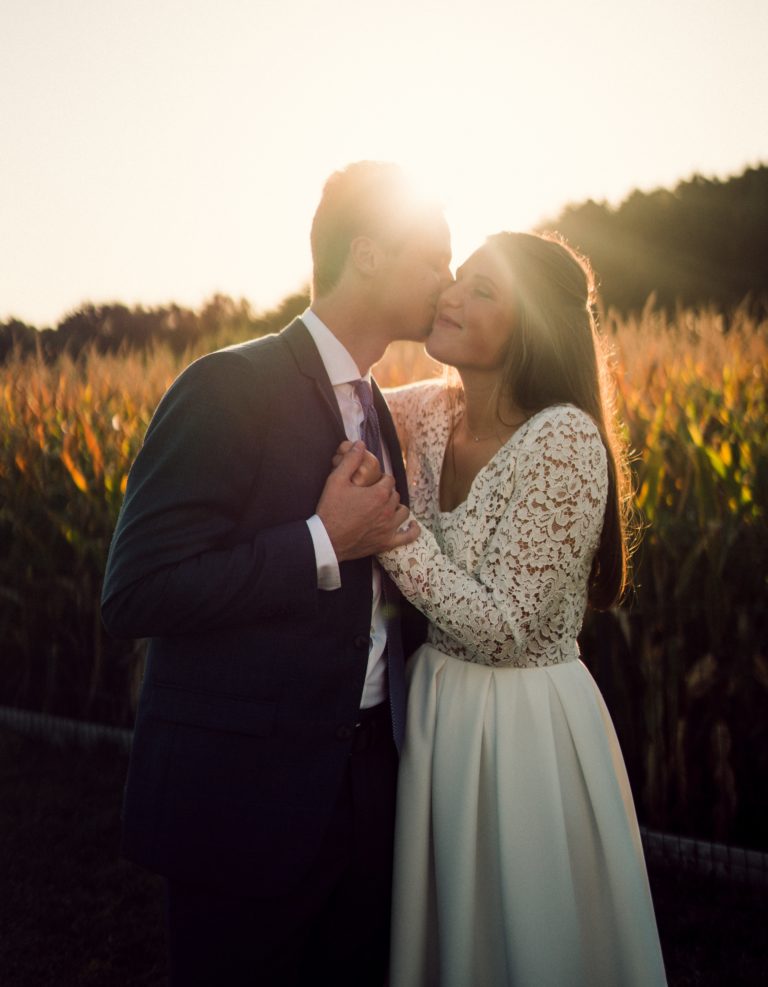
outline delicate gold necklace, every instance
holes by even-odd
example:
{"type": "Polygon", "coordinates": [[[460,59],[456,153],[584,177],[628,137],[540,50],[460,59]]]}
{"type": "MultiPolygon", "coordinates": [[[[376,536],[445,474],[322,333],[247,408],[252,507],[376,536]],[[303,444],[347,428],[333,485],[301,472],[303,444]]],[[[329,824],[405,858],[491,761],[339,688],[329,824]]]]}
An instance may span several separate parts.
{"type": "MultiPolygon", "coordinates": [[[[503,445],[506,440],[500,436],[498,426],[490,433],[484,435],[475,433],[469,426],[467,419],[464,416],[464,423],[467,431],[473,443],[478,444],[494,438],[499,445],[503,445]]],[[[518,426],[511,427],[510,435],[515,431],[518,426]]]]}
{"type": "Polygon", "coordinates": [[[466,407],[464,407],[459,418],[454,425],[451,434],[451,440],[453,441],[459,421],[463,419],[467,432],[473,443],[478,444],[489,440],[493,438],[501,446],[520,426],[526,419],[513,426],[500,421],[500,424],[511,430],[506,439],[500,437],[498,426],[492,432],[485,435],[477,434],[470,428],[466,413],[466,407]]]}
{"type": "Polygon", "coordinates": [[[474,443],[479,443],[483,441],[487,441],[488,439],[495,438],[497,442],[502,443],[502,440],[499,438],[497,430],[485,436],[479,436],[474,434],[467,424],[467,430],[471,438],[474,443]]]}
{"type": "MultiPolygon", "coordinates": [[[[467,432],[471,439],[475,444],[494,438],[499,442],[501,442],[498,435],[498,428],[496,428],[490,433],[486,435],[477,435],[469,426],[466,414],[466,410],[464,409],[462,416],[467,432]]],[[[452,432],[452,438],[455,433],[456,427],[459,423],[458,421],[452,432]]]]}

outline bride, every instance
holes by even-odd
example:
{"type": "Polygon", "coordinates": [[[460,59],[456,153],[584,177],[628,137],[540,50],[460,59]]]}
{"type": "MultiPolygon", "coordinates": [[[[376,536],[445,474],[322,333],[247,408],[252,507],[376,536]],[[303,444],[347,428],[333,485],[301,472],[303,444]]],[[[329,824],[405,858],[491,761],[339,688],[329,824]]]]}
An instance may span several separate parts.
{"type": "Polygon", "coordinates": [[[665,974],[632,798],[616,735],[599,691],[579,657],[577,638],[587,604],[608,609],[626,589],[628,471],[615,430],[592,312],[593,281],[587,263],[556,238],[501,232],[469,258],[441,297],[427,350],[433,358],[457,369],[461,384],[428,380],[387,394],[406,455],[412,513],[422,527],[417,541],[378,556],[405,596],[430,619],[428,640],[410,660],[407,730],[399,777],[390,980],[392,987],[602,987],[665,984],[665,974]]]}

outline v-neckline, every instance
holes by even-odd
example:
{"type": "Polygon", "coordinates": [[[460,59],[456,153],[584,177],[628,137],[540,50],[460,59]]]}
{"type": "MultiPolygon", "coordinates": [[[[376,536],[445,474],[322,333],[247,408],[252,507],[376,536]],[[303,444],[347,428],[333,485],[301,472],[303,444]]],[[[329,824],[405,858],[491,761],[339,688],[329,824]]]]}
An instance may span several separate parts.
{"type": "Polygon", "coordinates": [[[524,421],[477,472],[471,482],[466,498],[449,510],[443,510],[440,501],[440,492],[443,468],[451,435],[464,413],[464,408],[460,407],[457,412],[453,412],[449,402],[448,413],[445,418],[445,432],[441,446],[439,459],[433,466],[437,465],[436,474],[436,498],[438,513],[441,517],[454,515],[467,505],[476,492],[476,488],[479,479],[502,453],[506,449],[517,439],[538,414],[542,414],[543,409],[524,421]]]}

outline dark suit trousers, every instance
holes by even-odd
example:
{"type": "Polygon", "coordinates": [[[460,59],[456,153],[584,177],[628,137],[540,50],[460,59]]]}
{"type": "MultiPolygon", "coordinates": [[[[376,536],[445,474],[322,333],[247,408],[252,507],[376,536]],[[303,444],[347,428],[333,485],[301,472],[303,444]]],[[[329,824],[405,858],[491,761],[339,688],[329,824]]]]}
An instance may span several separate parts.
{"type": "Polygon", "coordinates": [[[362,716],[362,727],[357,727],[341,791],[319,855],[299,886],[267,900],[234,896],[168,881],[169,943],[172,987],[291,987],[328,983],[340,987],[383,987],[388,959],[394,817],[398,757],[391,736],[388,703],[362,716]]]}

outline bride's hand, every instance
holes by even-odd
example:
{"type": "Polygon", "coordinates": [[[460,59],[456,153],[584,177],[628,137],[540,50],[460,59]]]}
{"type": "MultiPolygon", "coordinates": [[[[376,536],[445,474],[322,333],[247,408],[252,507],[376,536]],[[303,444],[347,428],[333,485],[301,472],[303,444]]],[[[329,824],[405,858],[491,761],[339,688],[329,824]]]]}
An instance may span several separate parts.
{"type": "MultiPolygon", "coordinates": [[[[371,486],[378,482],[382,476],[381,466],[377,458],[370,451],[365,450],[363,461],[352,476],[350,481],[356,486],[371,486]]],[[[352,448],[353,442],[346,440],[340,444],[332,461],[334,469],[338,466],[344,455],[352,448]]]]}

